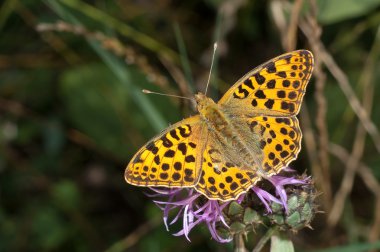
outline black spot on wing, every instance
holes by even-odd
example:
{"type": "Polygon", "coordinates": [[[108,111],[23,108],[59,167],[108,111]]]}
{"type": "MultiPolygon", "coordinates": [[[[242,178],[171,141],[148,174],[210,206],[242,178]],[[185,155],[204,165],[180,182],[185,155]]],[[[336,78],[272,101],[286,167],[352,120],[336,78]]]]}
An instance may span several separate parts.
{"type": "Polygon", "coordinates": [[[185,155],[186,155],[187,149],[187,145],[184,143],[180,143],[178,146],[178,150],[181,151],[182,154],[185,155]]]}
{"type": "Polygon", "coordinates": [[[175,129],[171,130],[170,133],[171,137],[172,137],[177,140],[181,139],[179,138],[175,129]]]}
{"type": "Polygon", "coordinates": [[[274,62],[270,62],[264,67],[266,68],[268,73],[275,73],[277,71],[275,66],[274,62]]]}
{"type": "Polygon", "coordinates": [[[264,106],[268,108],[268,109],[272,109],[274,104],[274,100],[272,99],[268,99],[264,104],[264,106]]]}
{"type": "Polygon", "coordinates": [[[257,98],[264,99],[266,98],[266,96],[262,90],[259,90],[255,92],[255,95],[257,98]]]}
{"type": "Polygon", "coordinates": [[[266,77],[264,77],[258,73],[254,74],[253,76],[258,84],[260,85],[264,83],[266,79],[264,78],[266,77]]]}
{"type": "Polygon", "coordinates": [[[287,60],[285,61],[289,64],[292,57],[292,55],[290,54],[283,56],[278,59],[283,60],[287,60]]]}
{"type": "Polygon", "coordinates": [[[187,124],[188,125],[184,125],[188,128],[188,132],[186,132],[186,128],[182,127],[177,128],[179,129],[179,131],[180,135],[184,138],[185,138],[191,135],[191,126],[187,124]]]}
{"type": "Polygon", "coordinates": [[[169,140],[165,134],[162,138],[161,136],[161,141],[163,142],[163,146],[168,148],[173,146],[173,145],[172,141],[169,140]]]}
{"type": "Polygon", "coordinates": [[[277,72],[276,75],[282,78],[286,78],[287,76],[285,71],[279,71],[281,72],[277,72]]]}
{"type": "Polygon", "coordinates": [[[276,82],[273,78],[272,80],[268,81],[267,86],[267,88],[271,89],[275,88],[276,82]]]}
{"type": "Polygon", "coordinates": [[[252,82],[250,78],[247,78],[244,82],[244,84],[248,87],[252,89],[254,89],[252,82]]]}

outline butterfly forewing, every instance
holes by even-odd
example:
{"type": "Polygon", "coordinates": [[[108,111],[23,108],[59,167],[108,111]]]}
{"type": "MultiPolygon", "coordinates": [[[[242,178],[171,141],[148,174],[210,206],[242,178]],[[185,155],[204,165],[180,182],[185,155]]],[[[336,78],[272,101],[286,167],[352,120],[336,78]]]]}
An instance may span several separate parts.
{"type": "Polygon", "coordinates": [[[199,116],[193,116],[171,126],[149,142],[137,152],[127,167],[125,173],[125,178],[127,182],[134,185],[143,186],[184,187],[190,187],[195,185],[198,179],[199,175],[201,152],[203,148],[204,142],[202,142],[202,124],[199,116]]]}
{"type": "Polygon", "coordinates": [[[242,111],[239,113],[253,113],[277,116],[286,116],[295,115],[298,113],[305,91],[306,86],[311,76],[313,65],[313,56],[308,50],[300,50],[284,54],[269,61],[252,70],[233,85],[220,100],[219,104],[229,107],[231,111],[242,111]]]}

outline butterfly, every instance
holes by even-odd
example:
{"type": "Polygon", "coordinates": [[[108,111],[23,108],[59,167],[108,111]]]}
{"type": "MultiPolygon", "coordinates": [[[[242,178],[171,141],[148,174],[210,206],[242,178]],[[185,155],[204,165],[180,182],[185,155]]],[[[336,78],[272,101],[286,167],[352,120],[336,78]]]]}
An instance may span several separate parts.
{"type": "Polygon", "coordinates": [[[199,114],[185,119],[170,126],[152,139],[136,153],[126,168],[125,177],[127,183],[138,186],[151,187],[184,188],[193,188],[209,199],[225,201],[236,199],[259,181],[277,174],[296,158],[301,148],[302,134],[297,117],[306,88],[312,73],[314,61],[312,53],[306,50],[298,50],[281,55],[253,69],[236,82],[217,103],[202,93],[195,94],[195,99],[199,114]]]}

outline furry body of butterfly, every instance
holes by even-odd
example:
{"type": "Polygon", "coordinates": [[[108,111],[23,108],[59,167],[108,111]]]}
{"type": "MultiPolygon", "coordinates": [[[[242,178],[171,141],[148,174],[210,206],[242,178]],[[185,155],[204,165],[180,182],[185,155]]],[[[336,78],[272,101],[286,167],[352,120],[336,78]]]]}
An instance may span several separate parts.
{"type": "MultiPolygon", "coordinates": [[[[260,177],[265,176],[265,174],[261,168],[259,161],[261,154],[257,149],[255,144],[250,144],[247,140],[255,142],[259,139],[256,135],[259,132],[254,132],[249,139],[246,139],[243,133],[245,129],[240,125],[233,124],[234,119],[234,115],[229,112],[228,108],[226,109],[221,105],[214,102],[213,100],[201,93],[194,96],[197,103],[197,108],[201,117],[206,124],[207,127],[224,147],[226,151],[225,154],[229,162],[233,163],[245,170],[250,170],[255,172],[260,171],[260,177]],[[257,167],[257,171],[252,168],[257,167]]],[[[216,163],[217,159],[213,158],[213,162],[216,163]]]]}

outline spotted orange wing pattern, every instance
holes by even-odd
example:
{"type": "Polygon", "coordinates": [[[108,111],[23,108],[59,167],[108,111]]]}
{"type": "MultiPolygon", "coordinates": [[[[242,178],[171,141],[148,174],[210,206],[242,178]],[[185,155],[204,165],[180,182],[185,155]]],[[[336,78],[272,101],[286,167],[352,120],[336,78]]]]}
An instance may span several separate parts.
{"type": "Polygon", "coordinates": [[[241,194],[245,192],[260,179],[256,174],[257,170],[253,167],[249,170],[243,169],[237,162],[231,162],[225,154],[226,154],[220,143],[216,143],[215,136],[209,135],[212,136],[203,152],[203,159],[201,172],[199,181],[195,187],[197,191],[203,194],[210,199],[217,199],[222,201],[226,201],[236,199],[241,194]]]}
{"type": "MultiPolygon", "coordinates": [[[[299,129],[298,121],[295,117],[287,118],[279,118],[261,116],[253,119],[248,119],[245,121],[240,121],[241,125],[244,123],[248,124],[247,134],[242,134],[248,142],[251,142],[251,149],[256,155],[258,163],[252,163],[249,167],[241,163],[232,161],[228,158],[227,151],[221,143],[215,141],[215,136],[211,133],[206,147],[203,152],[203,160],[199,182],[196,184],[195,189],[210,199],[216,199],[224,201],[236,199],[241,194],[247,191],[251,186],[256,184],[262,177],[268,177],[276,174],[298,155],[300,148],[301,135],[299,129]],[[260,140],[254,142],[256,133],[260,140]]],[[[240,158],[243,159],[247,158],[243,151],[240,158]]]]}
{"type": "Polygon", "coordinates": [[[128,165],[125,172],[125,178],[128,183],[139,186],[153,186],[176,187],[193,187],[198,181],[201,159],[201,151],[205,143],[201,140],[205,133],[199,116],[193,116],[175,124],[166,129],[156,137],[150,141],[137,152],[128,165]]]}
{"type": "Polygon", "coordinates": [[[313,55],[308,50],[298,50],[277,57],[263,64],[249,72],[233,85],[218,102],[229,110],[239,115],[262,114],[276,116],[289,116],[298,114],[305,91],[313,70],[313,55]]]}
{"type": "Polygon", "coordinates": [[[237,125],[247,123],[250,127],[250,133],[259,135],[260,140],[256,143],[264,154],[261,165],[268,175],[276,174],[298,156],[301,146],[301,141],[302,135],[296,115],[298,114],[306,88],[311,76],[314,64],[312,53],[306,50],[299,50],[293,52],[287,53],[273,59],[263,64],[249,72],[232,86],[221,99],[218,103],[224,108],[225,113],[230,115],[237,125]]]}

